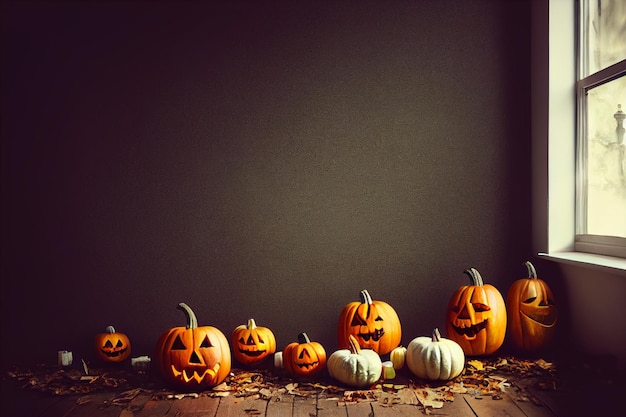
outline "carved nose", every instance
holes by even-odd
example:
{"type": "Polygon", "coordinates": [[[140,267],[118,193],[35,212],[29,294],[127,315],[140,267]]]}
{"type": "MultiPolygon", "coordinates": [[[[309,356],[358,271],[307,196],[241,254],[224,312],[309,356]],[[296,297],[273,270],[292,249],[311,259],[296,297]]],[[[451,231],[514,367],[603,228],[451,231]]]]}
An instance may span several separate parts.
{"type": "Polygon", "coordinates": [[[203,363],[202,362],[200,358],[194,350],[189,360],[189,363],[199,364],[203,363]]]}

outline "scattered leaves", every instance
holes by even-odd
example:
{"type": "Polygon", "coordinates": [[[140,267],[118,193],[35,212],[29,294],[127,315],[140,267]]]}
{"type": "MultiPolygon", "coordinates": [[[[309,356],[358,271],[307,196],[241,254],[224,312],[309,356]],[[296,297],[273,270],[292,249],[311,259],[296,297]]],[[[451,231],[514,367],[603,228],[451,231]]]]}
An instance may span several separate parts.
{"type": "MultiPolygon", "coordinates": [[[[234,369],[224,381],[212,389],[197,393],[181,393],[168,389],[156,375],[140,374],[122,368],[88,369],[89,375],[85,374],[84,370],[41,366],[27,370],[13,369],[7,374],[24,388],[47,392],[57,395],[79,395],[77,403],[84,403],[90,401],[89,395],[99,391],[119,391],[110,404],[126,407],[139,394],[147,395],[154,400],[177,400],[187,397],[196,398],[200,396],[218,397],[233,396],[236,403],[246,399],[260,399],[268,401],[277,401],[288,395],[303,397],[324,398],[334,406],[344,406],[361,402],[375,402],[383,407],[392,407],[399,404],[406,404],[420,407],[425,415],[433,414],[447,402],[454,401],[454,394],[471,395],[479,399],[501,400],[505,391],[518,401],[526,401],[541,404],[536,398],[528,393],[528,387],[550,390],[557,389],[554,364],[541,359],[531,361],[510,357],[468,359],[463,374],[451,381],[435,383],[430,381],[406,379],[401,376],[393,382],[383,381],[365,390],[353,390],[333,384],[334,381],[318,381],[294,380],[285,374],[274,374],[269,370],[248,370],[234,369]]],[[[259,409],[247,409],[246,415],[260,415],[259,409]]]]}

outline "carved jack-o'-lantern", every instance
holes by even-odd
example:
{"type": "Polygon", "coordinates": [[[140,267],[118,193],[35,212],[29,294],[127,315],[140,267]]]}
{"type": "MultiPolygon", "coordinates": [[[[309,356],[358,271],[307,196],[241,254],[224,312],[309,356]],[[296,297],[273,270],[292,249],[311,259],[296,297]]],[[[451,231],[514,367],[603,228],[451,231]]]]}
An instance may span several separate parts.
{"type": "Polygon", "coordinates": [[[108,326],[104,333],[97,334],[95,338],[95,351],[100,359],[106,362],[120,362],[129,358],[131,353],[131,347],[129,337],[123,333],[116,332],[113,326],[108,326]]]}
{"type": "Polygon", "coordinates": [[[388,303],[381,301],[373,301],[368,291],[363,289],[360,294],[360,302],[353,302],[346,305],[340,315],[338,325],[338,344],[340,349],[346,349],[350,347],[349,336],[353,335],[357,340],[361,348],[374,350],[380,355],[385,355],[398,346],[401,340],[401,324],[396,312],[388,303]]]}
{"type": "Polygon", "coordinates": [[[298,342],[294,342],[287,345],[283,350],[283,365],[286,370],[292,374],[298,376],[305,377],[314,375],[322,371],[326,365],[326,352],[322,345],[318,342],[311,341],[305,332],[298,335],[298,342]]]}
{"type": "Polygon", "coordinates": [[[528,352],[538,350],[549,345],[554,335],[558,314],[552,292],[546,283],[541,279],[537,278],[537,274],[533,265],[528,260],[525,264],[528,270],[528,278],[523,278],[514,282],[508,291],[506,303],[507,307],[509,328],[508,335],[515,348],[528,352]]]}
{"type": "Polygon", "coordinates": [[[491,354],[501,347],[505,337],[507,322],[507,314],[504,300],[500,292],[493,286],[489,284],[484,284],[481,276],[475,268],[470,268],[464,272],[471,277],[472,285],[459,287],[454,293],[448,304],[446,317],[447,337],[460,345],[467,356],[491,354]]]}
{"type": "Polygon", "coordinates": [[[233,348],[233,355],[241,364],[249,364],[258,363],[274,353],[276,350],[276,342],[274,334],[269,328],[263,327],[257,327],[255,321],[251,317],[246,325],[241,325],[235,328],[231,336],[231,341],[233,348]]]}
{"type": "Polygon", "coordinates": [[[229,373],[231,368],[231,356],[228,341],[222,332],[215,327],[207,326],[198,327],[196,316],[189,306],[181,302],[177,307],[186,314],[187,322],[186,327],[176,327],[164,332],[157,342],[155,355],[157,367],[164,379],[180,388],[195,390],[212,387],[222,382],[229,373]]]}

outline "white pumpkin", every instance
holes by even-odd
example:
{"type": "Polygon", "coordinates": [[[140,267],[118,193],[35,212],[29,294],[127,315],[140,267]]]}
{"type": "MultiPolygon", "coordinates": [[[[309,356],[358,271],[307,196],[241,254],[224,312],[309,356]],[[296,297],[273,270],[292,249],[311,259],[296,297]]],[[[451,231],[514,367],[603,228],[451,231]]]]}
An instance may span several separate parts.
{"type": "Polygon", "coordinates": [[[418,337],[412,340],[407,347],[406,358],[407,367],[419,378],[431,380],[450,380],[461,374],[465,365],[465,356],[463,350],[459,344],[452,340],[441,337],[439,330],[436,328],[433,332],[432,338],[426,337],[418,337]]]}
{"type": "Polygon", "coordinates": [[[333,352],[328,359],[327,364],[327,368],[331,377],[347,385],[354,387],[366,387],[372,385],[380,379],[382,371],[382,362],[379,355],[374,350],[368,349],[361,349],[357,340],[354,336],[350,335],[349,340],[350,349],[343,349],[333,352]]]}

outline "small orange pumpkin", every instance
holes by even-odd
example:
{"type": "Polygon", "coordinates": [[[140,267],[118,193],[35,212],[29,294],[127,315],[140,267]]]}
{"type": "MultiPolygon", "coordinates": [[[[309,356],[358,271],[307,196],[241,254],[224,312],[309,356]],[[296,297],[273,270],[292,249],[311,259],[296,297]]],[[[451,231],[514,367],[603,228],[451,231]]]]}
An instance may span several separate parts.
{"type": "Polygon", "coordinates": [[[298,342],[294,342],[287,345],[283,350],[283,367],[290,373],[297,376],[304,377],[312,376],[322,371],[326,365],[326,352],[322,345],[318,342],[312,342],[305,332],[298,335],[298,342]]]}
{"type": "Polygon", "coordinates": [[[535,268],[530,261],[525,261],[528,272],[528,278],[521,278],[514,282],[508,291],[506,303],[507,307],[510,340],[515,348],[525,352],[537,351],[548,346],[553,338],[558,317],[558,313],[553,294],[546,282],[538,278],[535,268]]]}
{"type": "Polygon", "coordinates": [[[460,344],[466,356],[486,355],[491,354],[501,347],[505,338],[507,322],[507,316],[505,302],[500,292],[494,286],[484,283],[480,273],[473,267],[464,272],[469,275],[472,285],[459,287],[452,296],[447,307],[446,324],[448,338],[460,344]]]}
{"type": "Polygon", "coordinates": [[[243,364],[254,364],[259,362],[276,352],[276,340],[272,331],[266,327],[257,327],[255,320],[251,318],[246,325],[241,325],[235,328],[231,335],[231,341],[233,348],[233,355],[237,361],[243,364]]]}
{"type": "Polygon", "coordinates": [[[179,303],[178,308],[184,312],[187,319],[187,327],[175,327],[164,332],[157,342],[155,355],[157,367],[164,379],[173,385],[188,390],[200,390],[215,386],[222,382],[230,372],[231,366],[230,348],[227,340],[223,333],[215,327],[207,326],[199,327],[196,316],[189,306],[184,303],[179,303]]]}
{"type": "Polygon", "coordinates": [[[100,359],[106,362],[121,362],[129,358],[131,354],[131,346],[130,341],[127,335],[123,333],[116,332],[113,326],[108,326],[104,332],[96,335],[94,344],[97,355],[100,359]]]}
{"type": "Polygon", "coordinates": [[[402,332],[399,318],[395,310],[387,303],[383,301],[373,300],[367,290],[361,290],[360,295],[360,302],[351,302],[344,307],[340,315],[338,323],[338,345],[340,349],[346,349],[350,347],[349,336],[353,334],[361,348],[374,350],[380,355],[384,355],[390,352],[400,344],[402,332]]]}

